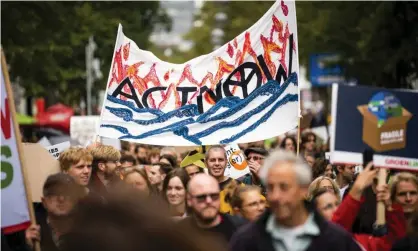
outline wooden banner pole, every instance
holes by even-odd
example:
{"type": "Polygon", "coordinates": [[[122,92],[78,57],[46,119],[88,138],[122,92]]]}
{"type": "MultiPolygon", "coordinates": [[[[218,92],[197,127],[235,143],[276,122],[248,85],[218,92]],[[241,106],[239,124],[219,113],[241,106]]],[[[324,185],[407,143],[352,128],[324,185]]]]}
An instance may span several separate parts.
{"type": "MultiPolygon", "coordinates": [[[[386,224],[385,213],[386,210],[385,205],[383,201],[379,201],[381,202],[377,202],[376,215],[376,225],[381,226],[386,224]]],[[[386,184],[387,172],[388,171],[384,168],[380,168],[378,171],[378,186],[386,184]]]]}
{"type": "Polygon", "coordinates": [[[297,156],[299,156],[300,140],[300,134],[301,128],[300,127],[301,117],[298,118],[298,123],[297,138],[297,156]]]}
{"type": "MultiPolygon", "coordinates": [[[[17,148],[18,153],[21,166],[22,177],[24,182],[24,186],[26,195],[27,204],[29,212],[30,220],[32,224],[36,224],[36,220],[33,206],[32,201],[32,197],[28,179],[24,165],[25,165],[23,155],[24,154],[22,148],[21,135],[19,127],[17,121],[16,114],[15,105],[8,72],[6,61],[3,50],[1,47],[1,63],[5,84],[8,100],[11,117],[13,121],[13,125],[16,142],[17,148]]],[[[34,247],[36,251],[40,251],[40,243],[36,241],[34,247]]]]}

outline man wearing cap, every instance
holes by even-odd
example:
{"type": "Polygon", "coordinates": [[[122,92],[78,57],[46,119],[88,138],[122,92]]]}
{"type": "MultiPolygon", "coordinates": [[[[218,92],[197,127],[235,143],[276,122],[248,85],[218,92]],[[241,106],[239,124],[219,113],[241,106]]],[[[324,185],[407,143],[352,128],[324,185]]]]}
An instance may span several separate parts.
{"type": "Polygon", "coordinates": [[[268,155],[268,151],[262,148],[254,147],[245,150],[244,153],[246,157],[250,171],[250,173],[249,173],[238,179],[238,180],[247,185],[256,185],[261,187],[263,195],[265,195],[265,190],[262,184],[258,174],[259,171],[264,162],[264,160],[268,155]]]}
{"type": "Polygon", "coordinates": [[[34,247],[34,242],[39,241],[42,250],[59,250],[60,243],[64,238],[64,236],[71,226],[71,213],[74,207],[85,195],[84,188],[77,183],[70,175],[63,173],[57,173],[48,177],[43,187],[43,196],[41,199],[44,210],[36,210],[35,214],[38,225],[31,225],[25,232],[25,241],[31,251],[34,247]]]}

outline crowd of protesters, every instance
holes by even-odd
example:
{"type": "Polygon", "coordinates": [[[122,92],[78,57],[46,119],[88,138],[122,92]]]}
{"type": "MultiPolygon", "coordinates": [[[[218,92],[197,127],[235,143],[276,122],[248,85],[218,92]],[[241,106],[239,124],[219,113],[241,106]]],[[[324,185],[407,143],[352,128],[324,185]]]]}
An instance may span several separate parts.
{"type": "Polygon", "coordinates": [[[31,225],[25,232],[12,235],[2,234],[2,250],[33,250],[38,241],[42,250],[218,250],[247,251],[356,250],[381,251],[418,250],[418,173],[390,170],[386,184],[377,184],[377,169],[371,163],[361,168],[351,165],[331,165],[325,157],[328,146],[319,144],[316,134],[308,132],[301,135],[301,146],[293,136],[280,137],[267,148],[264,141],[239,145],[245,156],[250,172],[236,180],[224,175],[228,160],[224,146],[210,146],[179,154],[175,148],[150,146],[123,142],[121,152],[112,146],[95,144],[86,148],[71,147],[59,156],[61,172],[48,177],[43,187],[42,203],[34,205],[37,224],[31,225]],[[383,202],[386,210],[386,232],[382,233],[376,226],[376,202],[383,202]],[[301,154],[296,154],[298,147],[301,154]]]}

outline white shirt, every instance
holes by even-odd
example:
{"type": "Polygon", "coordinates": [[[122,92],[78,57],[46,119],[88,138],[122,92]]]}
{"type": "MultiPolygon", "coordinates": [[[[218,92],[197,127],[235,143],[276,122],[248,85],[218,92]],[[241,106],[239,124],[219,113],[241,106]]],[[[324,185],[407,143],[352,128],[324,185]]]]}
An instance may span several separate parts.
{"type": "Polygon", "coordinates": [[[314,221],[312,212],[308,217],[305,223],[299,226],[292,228],[290,228],[277,224],[275,220],[274,215],[270,215],[266,225],[266,231],[270,233],[272,237],[274,247],[276,251],[302,251],[307,249],[311,243],[313,236],[318,236],[320,233],[319,227],[317,225],[314,221]]]}
{"type": "Polygon", "coordinates": [[[343,196],[345,192],[349,185],[344,186],[346,187],[340,188],[340,197],[342,201],[343,197],[343,196]]]}

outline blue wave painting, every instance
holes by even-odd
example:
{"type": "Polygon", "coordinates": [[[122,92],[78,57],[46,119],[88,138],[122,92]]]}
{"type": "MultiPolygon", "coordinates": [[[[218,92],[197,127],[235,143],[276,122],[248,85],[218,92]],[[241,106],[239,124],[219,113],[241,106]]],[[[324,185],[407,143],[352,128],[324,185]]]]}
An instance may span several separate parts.
{"type": "Polygon", "coordinates": [[[267,121],[269,121],[276,110],[288,104],[298,102],[298,91],[291,92],[287,91],[290,86],[297,86],[298,81],[296,73],[292,73],[286,81],[280,85],[277,81],[271,80],[255,90],[244,99],[232,96],[223,98],[201,115],[196,104],[189,104],[175,110],[166,113],[158,109],[146,108],[141,109],[137,108],[133,102],[125,101],[121,100],[108,94],[105,107],[106,111],[118,118],[117,123],[100,124],[102,128],[106,128],[114,130],[122,135],[118,139],[127,140],[138,140],[170,132],[194,144],[202,145],[202,138],[209,137],[216,133],[229,128],[242,127],[233,134],[219,140],[219,143],[224,144],[235,142],[245,135],[250,133],[267,121]],[[127,123],[133,126],[150,126],[152,129],[137,135],[132,134],[124,125],[127,123]],[[258,100],[259,102],[255,107],[253,102],[258,100]],[[138,119],[138,117],[146,117],[150,119],[138,119]],[[196,128],[202,129],[196,132],[196,128]],[[191,128],[194,129],[192,134],[191,128]]]}

